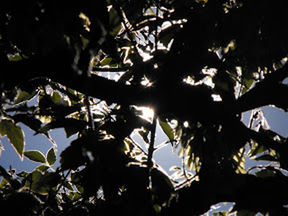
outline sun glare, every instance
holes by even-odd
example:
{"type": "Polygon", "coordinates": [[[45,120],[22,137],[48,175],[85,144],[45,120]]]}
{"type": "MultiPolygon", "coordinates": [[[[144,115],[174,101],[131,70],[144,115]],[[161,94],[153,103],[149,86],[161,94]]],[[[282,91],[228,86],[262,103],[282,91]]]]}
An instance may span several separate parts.
{"type": "Polygon", "coordinates": [[[146,107],[137,107],[137,110],[141,111],[141,113],[140,117],[150,122],[154,121],[153,120],[154,114],[154,110],[152,108],[146,107]]]}

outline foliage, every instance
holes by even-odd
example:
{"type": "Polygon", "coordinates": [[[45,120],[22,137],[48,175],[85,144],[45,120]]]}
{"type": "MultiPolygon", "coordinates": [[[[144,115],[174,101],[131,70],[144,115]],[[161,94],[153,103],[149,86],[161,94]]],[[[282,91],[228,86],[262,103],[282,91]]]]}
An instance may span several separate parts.
{"type": "Polygon", "coordinates": [[[197,215],[207,212],[211,206],[220,202],[235,202],[234,208],[227,212],[219,212],[214,215],[227,215],[234,211],[238,215],[253,215],[259,212],[271,215],[287,215],[288,194],[288,146],[286,138],[269,129],[260,108],[265,105],[273,105],[286,111],[288,106],[285,96],[288,88],[282,81],[288,77],[287,63],[288,39],[286,1],[258,0],[251,1],[243,0],[142,0],[108,0],[58,1],[31,0],[22,2],[2,1],[0,9],[0,62],[1,68],[0,93],[0,135],[7,138],[21,159],[25,157],[40,164],[32,172],[7,170],[0,166],[0,201],[1,211],[16,215],[100,215],[116,213],[120,215],[171,215],[182,214],[197,215]],[[167,140],[183,159],[183,167],[173,167],[176,173],[172,176],[167,175],[153,159],[156,125],[160,127],[167,136],[167,140]],[[44,134],[53,144],[47,153],[34,150],[26,151],[24,133],[19,123],[26,125],[38,134],[44,134]],[[57,158],[55,151],[57,147],[48,133],[55,128],[64,128],[67,137],[74,135],[75,139],[60,155],[60,166],[53,170],[57,158]],[[247,169],[244,162],[248,158],[262,161],[269,160],[272,164],[247,169]],[[252,110],[250,125],[246,126],[241,120],[242,113],[252,110]],[[148,145],[147,149],[143,148],[132,137],[136,132],[148,145]],[[153,109],[153,119],[145,118],[145,108],[153,109]]]}

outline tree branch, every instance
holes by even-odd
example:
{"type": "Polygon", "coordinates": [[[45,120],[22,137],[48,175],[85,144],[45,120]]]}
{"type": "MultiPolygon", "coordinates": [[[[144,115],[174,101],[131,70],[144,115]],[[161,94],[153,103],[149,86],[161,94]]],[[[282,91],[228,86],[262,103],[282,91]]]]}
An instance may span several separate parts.
{"type": "Polygon", "coordinates": [[[279,176],[263,178],[252,175],[242,175],[225,176],[213,176],[205,181],[196,181],[192,182],[190,187],[186,187],[178,189],[178,200],[173,203],[167,209],[166,215],[186,214],[188,211],[192,215],[199,215],[208,211],[211,205],[221,202],[236,202],[236,208],[247,209],[253,211],[277,211],[277,215],[281,215],[282,206],[288,202],[287,192],[288,194],[288,178],[285,176],[279,176]]]}
{"type": "Polygon", "coordinates": [[[288,65],[286,64],[282,68],[267,75],[266,75],[265,79],[256,84],[255,87],[240,97],[236,102],[239,112],[244,112],[256,108],[267,105],[274,105],[287,111],[288,105],[288,101],[283,99],[283,95],[288,95],[288,86],[281,83],[288,75],[288,65]]]}

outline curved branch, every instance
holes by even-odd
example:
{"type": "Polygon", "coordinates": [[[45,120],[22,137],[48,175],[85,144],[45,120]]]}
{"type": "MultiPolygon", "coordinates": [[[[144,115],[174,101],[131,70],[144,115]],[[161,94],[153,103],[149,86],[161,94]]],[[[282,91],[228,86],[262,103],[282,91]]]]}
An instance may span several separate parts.
{"type": "Polygon", "coordinates": [[[283,95],[287,95],[288,91],[288,86],[281,83],[288,75],[288,66],[287,64],[280,69],[270,74],[266,75],[265,79],[255,85],[256,86],[243,95],[238,99],[236,103],[238,107],[239,112],[244,112],[256,108],[267,105],[274,105],[285,110],[285,112],[288,108],[288,101],[283,98],[283,95]]]}

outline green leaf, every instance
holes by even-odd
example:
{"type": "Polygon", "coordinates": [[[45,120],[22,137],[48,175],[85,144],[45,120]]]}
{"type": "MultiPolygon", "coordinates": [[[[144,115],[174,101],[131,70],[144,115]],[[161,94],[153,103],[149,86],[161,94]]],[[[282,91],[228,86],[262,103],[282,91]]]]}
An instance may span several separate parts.
{"type": "Polygon", "coordinates": [[[48,172],[44,173],[38,170],[34,170],[27,179],[28,180],[26,184],[27,187],[30,187],[31,190],[38,193],[45,194],[46,194],[53,189],[53,187],[57,186],[58,183],[60,179],[61,178],[59,174],[55,172],[48,172]]]}
{"type": "Polygon", "coordinates": [[[45,157],[40,151],[36,150],[31,150],[33,151],[28,151],[24,152],[24,155],[29,159],[33,161],[42,163],[46,163],[46,161],[45,157]]]}
{"type": "Polygon", "coordinates": [[[37,170],[41,172],[46,172],[50,167],[46,165],[43,165],[43,164],[39,166],[34,169],[37,170]]]}
{"type": "Polygon", "coordinates": [[[264,146],[260,144],[256,144],[258,145],[253,149],[252,148],[249,154],[251,158],[254,158],[256,155],[261,153],[267,150],[268,149],[264,146]]]}
{"type": "Polygon", "coordinates": [[[0,120],[0,135],[3,136],[7,136],[7,137],[9,141],[12,145],[14,149],[15,149],[21,160],[23,159],[23,155],[25,146],[24,135],[23,130],[18,126],[13,123],[12,120],[2,119],[4,120],[0,120]]]}
{"type": "Polygon", "coordinates": [[[25,91],[22,91],[18,93],[15,99],[14,104],[18,104],[22,102],[30,100],[33,96],[34,97],[35,94],[31,94],[25,91]]]}
{"type": "Polygon", "coordinates": [[[112,59],[111,57],[107,57],[105,58],[100,62],[101,66],[109,65],[111,63],[112,59]]]}
{"type": "Polygon", "coordinates": [[[172,143],[175,139],[175,136],[174,131],[170,125],[168,125],[170,124],[159,119],[159,124],[161,127],[163,131],[167,136],[172,143]]]}
{"type": "Polygon", "coordinates": [[[52,121],[49,123],[45,125],[38,130],[38,133],[47,133],[48,131],[56,128],[60,128],[64,127],[66,134],[67,138],[81,130],[84,129],[87,124],[87,122],[83,120],[79,120],[72,118],[63,118],[63,119],[52,121]]]}
{"type": "Polygon", "coordinates": [[[52,165],[56,162],[56,155],[54,149],[55,148],[51,148],[48,152],[46,156],[48,164],[51,166],[52,165]]]}
{"type": "Polygon", "coordinates": [[[61,105],[68,106],[68,100],[67,102],[64,98],[59,92],[55,91],[54,91],[51,97],[52,102],[53,102],[58,105],[61,105]]]}
{"type": "Polygon", "coordinates": [[[110,35],[115,36],[117,35],[120,30],[122,26],[121,25],[121,20],[119,16],[118,15],[117,10],[112,7],[109,12],[109,23],[111,27],[110,34],[110,35]]]}

